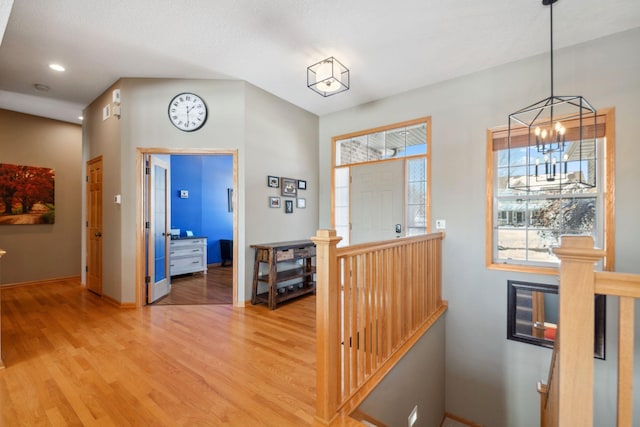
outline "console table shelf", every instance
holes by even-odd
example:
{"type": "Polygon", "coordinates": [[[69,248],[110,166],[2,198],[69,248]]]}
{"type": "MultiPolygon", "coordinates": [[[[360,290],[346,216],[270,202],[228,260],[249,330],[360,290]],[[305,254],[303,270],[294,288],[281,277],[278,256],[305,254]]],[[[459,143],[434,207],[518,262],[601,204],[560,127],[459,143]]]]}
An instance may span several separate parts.
{"type": "Polygon", "coordinates": [[[315,292],[316,284],[314,280],[315,268],[312,264],[312,260],[315,256],[315,244],[310,240],[302,240],[300,241],[293,241],[251,245],[255,250],[255,256],[252,298],[252,304],[267,303],[270,309],[275,309],[278,303],[300,296],[315,292]],[[285,263],[297,263],[302,260],[302,266],[297,267],[289,265],[286,269],[279,270],[279,268],[285,267],[285,263]],[[259,292],[259,283],[265,284],[267,288],[266,292],[259,292]],[[262,264],[266,266],[268,273],[261,273],[262,264]],[[279,287],[279,283],[289,282],[279,287]]]}

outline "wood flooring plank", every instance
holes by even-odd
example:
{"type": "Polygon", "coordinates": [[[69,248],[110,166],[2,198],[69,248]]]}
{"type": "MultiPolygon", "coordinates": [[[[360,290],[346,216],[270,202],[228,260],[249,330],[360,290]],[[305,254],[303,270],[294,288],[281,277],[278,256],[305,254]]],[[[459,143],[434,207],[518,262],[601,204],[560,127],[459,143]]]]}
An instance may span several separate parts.
{"type": "Polygon", "coordinates": [[[315,299],[312,295],[279,305],[276,311],[261,305],[238,308],[231,305],[175,305],[149,306],[136,310],[118,309],[85,290],[77,281],[5,289],[2,293],[2,350],[6,369],[0,371],[0,425],[24,425],[211,426],[268,426],[279,427],[312,425],[315,411],[315,299]]]}

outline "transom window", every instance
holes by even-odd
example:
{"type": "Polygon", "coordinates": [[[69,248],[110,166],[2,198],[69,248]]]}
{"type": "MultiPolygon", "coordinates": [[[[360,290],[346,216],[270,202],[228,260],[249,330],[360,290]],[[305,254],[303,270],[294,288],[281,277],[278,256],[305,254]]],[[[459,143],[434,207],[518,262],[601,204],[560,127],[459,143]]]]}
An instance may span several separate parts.
{"type": "MultiPolygon", "coordinates": [[[[606,250],[603,269],[613,270],[613,220],[614,212],[613,199],[614,113],[611,109],[598,114],[595,137],[582,145],[583,165],[573,164],[570,157],[560,166],[568,170],[537,170],[544,167],[555,168],[556,164],[522,166],[522,177],[508,173],[509,159],[525,158],[527,147],[513,147],[509,150],[506,142],[507,130],[502,128],[489,130],[488,135],[487,166],[487,266],[491,268],[551,274],[555,274],[558,261],[551,249],[559,245],[560,236],[568,234],[590,234],[598,246],[606,250]],[[508,180],[528,179],[533,182],[542,176],[547,178],[556,173],[568,177],[576,173],[587,173],[596,175],[596,186],[591,188],[568,184],[561,189],[532,186],[530,191],[511,189],[508,180]]],[[[577,149],[578,144],[574,141],[567,141],[568,154],[577,149]]]]}

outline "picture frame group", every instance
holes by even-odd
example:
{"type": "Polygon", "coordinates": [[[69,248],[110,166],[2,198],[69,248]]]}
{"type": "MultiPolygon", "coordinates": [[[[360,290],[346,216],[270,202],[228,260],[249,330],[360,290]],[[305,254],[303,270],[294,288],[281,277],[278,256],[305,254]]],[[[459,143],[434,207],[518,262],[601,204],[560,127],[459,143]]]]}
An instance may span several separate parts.
{"type": "MultiPolygon", "coordinates": [[[[306,199],[298,197],[300,190],[307,190],[307,180],[282,177],[271,175],[267,175],[267,186],[270,188],[280,188],[280,196],[269,196],[268,200],[270,208],[282,208],[282,202],[281,197],[291,198],[295,198],[295,207],[299,209],[306,209],[306,199]]],[[[286,214],[291,214],[294,210],[294,201],[285,199],[284,202],[284,210],[286,214]]]]}

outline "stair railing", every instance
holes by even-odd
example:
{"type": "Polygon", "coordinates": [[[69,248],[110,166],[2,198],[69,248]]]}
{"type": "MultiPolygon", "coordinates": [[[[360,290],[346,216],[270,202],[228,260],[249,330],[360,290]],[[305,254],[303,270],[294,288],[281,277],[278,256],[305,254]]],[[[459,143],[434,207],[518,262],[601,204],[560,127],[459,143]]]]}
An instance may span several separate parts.
{"type": "Polygon", "coordinates": [[[316,245],[316,292],[317,378],[316,421],[327,426],[341,413],[348,413],[355,408],[391,368],[446,310],[446,303],[441,296],[441,244],[444,234],[438,233],[336,248],[340,239],[334,230],[319,230],[312,239],[316,245]]]}

